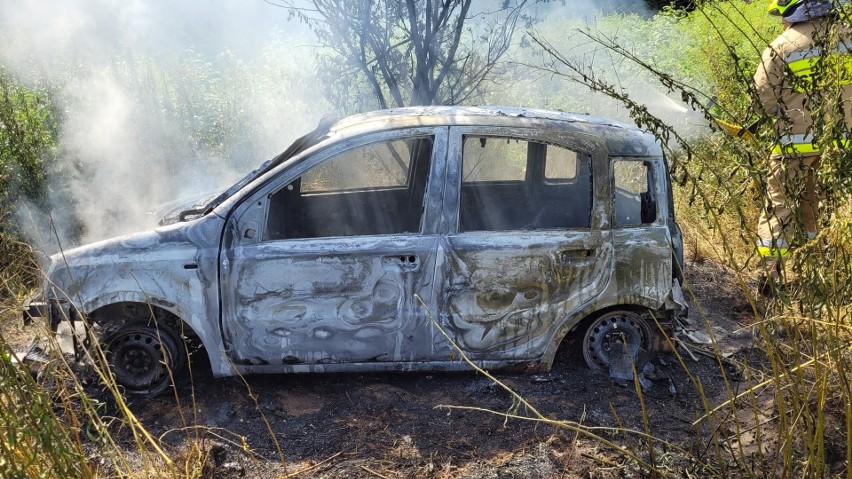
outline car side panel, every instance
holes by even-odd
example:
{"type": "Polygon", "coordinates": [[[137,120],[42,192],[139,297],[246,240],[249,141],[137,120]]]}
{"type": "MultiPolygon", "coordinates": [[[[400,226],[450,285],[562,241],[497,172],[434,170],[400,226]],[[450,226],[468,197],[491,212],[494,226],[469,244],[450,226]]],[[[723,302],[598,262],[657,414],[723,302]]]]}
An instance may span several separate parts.
{"type": "Polygon", "coordinates": [[[381,361],[421,360],[431,358],[432,346],[428,338],[428,319],[414,292],[430,300],[435,262],[437,239],[415,235],[375,238],[344,238],[264,243],[234,249],[234,262],[241,265],[228,278],[229,290],[224,293],[229,299],[224,333],[229,354],[237,364],[318,364],[381,361]]]}
{"type": "Polygon", "coordinates": [[[262,231],[269,192],[278,189],[303,173],[306,169],[347,148],[347,144],[333,147],[290,172],[283,172],[281,177],[257,192],[232,215],[226,226],[220,268],[222,295],[222,332],[226,352],[235,365],[249,367],[255,372],[322,371],[332,364],[352,364],[351,370],[359,370],[358,363],[422,361],[434,358],[433,331],[426,311],[415,296],[419,295],[434,312],[436,299],[433,292],[442,279],[434,274],[438,256],[438,236],[434,233],[440,208],[446,157],[446,127],[386,132],[354,140],[356,144],[391,138],[405,138],[427,134],[434,138],[429,184],[425,194],[421,233],[263,240],[245,237],[245,231],[262,231]]]}
{"type": "Polygon", "coordinates": [[[449,258],[445,270],[448,276],[446,294],[443,300],[444,320],[458,346],[474,359],[536,359],[542,355],[552,338],[553,325],[563,318],[569,316],[601,292],[609,280],[613,267],[613,249],[606,232],[529,232],[495,233],[487,232],[454,236],[448,239],[449,258]]]}
{"type": "Polygon", "coordinates": [[[603,141],[587,135],[562,131],[553,132],[531,129],[457,127],[450,130],[449,165],[445,199],[446,224],[450,232],[443,244],[448,256],[440,271],[447,279],[445,291],[441,298],[441,321],[458,347],[477,360],[493,360],[536,361],[544,356],[560,325],[601,293],[609,284],[614,266],[614,253],[608,228],[610,195],[608,156],[603,141]],[[463,138],[465,134],[507,136],[554,143],[590,155],[592,167],[591,228],[524,231],[497,231],[457,232],[461,178],[461,154],[463,138]]]}

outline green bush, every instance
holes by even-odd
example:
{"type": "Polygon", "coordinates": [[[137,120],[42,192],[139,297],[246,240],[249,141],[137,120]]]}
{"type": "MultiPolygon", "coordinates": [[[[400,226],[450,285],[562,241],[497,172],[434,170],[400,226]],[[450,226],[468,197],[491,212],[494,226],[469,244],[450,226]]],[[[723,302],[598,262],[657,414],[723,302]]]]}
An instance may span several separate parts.
{"type": "Polygon", "coordinates": [[[0,298],[21,295],[35,284],[37,277],[30,249],[22,239],[15,215],[15,209],[22,199],[36,204],[43,203],[46,193],[45,159],[49,162],[56,148],[57,120],[47,91],[27,88],[21,85],[7,72],[0,68],[0,266],[0,282],[4,286],[0,292],[0,298]]]}

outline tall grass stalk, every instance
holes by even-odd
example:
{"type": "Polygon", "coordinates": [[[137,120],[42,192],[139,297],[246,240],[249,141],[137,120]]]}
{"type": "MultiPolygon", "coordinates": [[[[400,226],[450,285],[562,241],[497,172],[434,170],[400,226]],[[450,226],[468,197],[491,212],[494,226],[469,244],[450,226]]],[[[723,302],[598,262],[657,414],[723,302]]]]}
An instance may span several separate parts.
{"type": "Polygon", "coordinates": [[[16,357],[4,338],[0,334],[0,427],[3,431],[0,441],[0,478],[93,477],[93,471],[86,462],[80,435],[80,424],[76,421],[61,421],[55,411],[54,398],[36,384],[33,378],[19,368],[16,357]]]}
{"type": "MultiPolygon", "coordinates": [[[[852,149],[826,148],[817,178],[822,195],[822,231],[816,239],[799,247],[784,261],[783,280],[772,298],[758,297],[749,273],[756,268],[754,242],[756,217],[765,195],[768,151],[777,138],[768,125],[751,142],[719,133],[699,142],[687,141],[670,125],[630,98],[628,93],[606,80],[590,65],[557,51],[546,39],[534,36],[535,42],[549,55],[550,61],[542,67],[546,72],[567,77],[622,102],[637,123],[655,134],[667,147],[674,177],[679,183],[680,217],[700,218],[685,225],[688,231],[698,232],[698,255],[710,252],[729,265],[754,311],[753,331],[762,356],[756,360],[741,359],[744,381],[724,378],[729,399],[719,406],[705,403],[706,413],[695,424],[711,421],[712,443],[717,452],[715,466],[725,474],[790,477],[820,477],[848,470],[850,423],[849,357],[852,352],[852,336],[849,331],[852,294],[852,210],[849,206],[852,149]],[[725,427],[734,430],[732,435],[720,433],[725,427]],[[754,438],[746,437],[745,431],[754,431],[754,438]]],[[[780,28],[780,22],[768,26],[764,5],[735,2],[707,1],[684,20],[684,32],[692,33],[696,40],[692,48],[703,53],[705,74],[716,87],[716,92],[702,92],[639,57],[613,39],[587,30],[578,33],[602,49],[636,64],[695,109],[705,115],[711,128],[713,114],[724,114],[742,123],[748,122],[752,74],[763,49],[780,28]],[[728,109],[713,113],[703,105],[715,93],[728,109]]],[[[826,146],[850,135],[829,107],[814,124],[826,146]]],[[[823,71],[821,91],[832,92],[842,81],[842,71],[823,71]]],[[[848,6],[836,21],[849,25],[848,6]]],[[[724,377],[726,371],[720,356],[719,368],[724,377]]],[[[831,105],[826,96],[822,104],[831,105]]]]}

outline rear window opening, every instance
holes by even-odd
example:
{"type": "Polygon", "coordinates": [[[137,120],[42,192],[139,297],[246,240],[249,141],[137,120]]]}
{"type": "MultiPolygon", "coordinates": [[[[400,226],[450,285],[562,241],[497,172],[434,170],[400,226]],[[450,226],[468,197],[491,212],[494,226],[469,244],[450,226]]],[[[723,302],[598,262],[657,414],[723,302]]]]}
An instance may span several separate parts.
{"type": "Polygon", "coordinates": [[[613,163],[613,168],[616,226],[637,226],[655,222],[657,218],[657,200],[653,187],[654,183],[652,170],[647,162],[634,160],[618,160],[613,163]]]}

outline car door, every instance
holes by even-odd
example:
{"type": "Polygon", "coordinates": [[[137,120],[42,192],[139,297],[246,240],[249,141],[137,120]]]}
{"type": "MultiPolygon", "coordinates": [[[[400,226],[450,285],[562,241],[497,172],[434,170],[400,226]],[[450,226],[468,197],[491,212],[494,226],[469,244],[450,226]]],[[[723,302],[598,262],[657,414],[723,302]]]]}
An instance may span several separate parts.
{"type": "MultiPolygon", "coordinates": [[[[610,187],[594,175],[607,172],[607,150],[599,139],[587,135],[526,128],[454,127],[450,133],[447,190],[444,209],[451,213],[449,233],[442,245],[447,257],[442,266],[446,282],[441,307],[441,321],[456,344],[475,360],[523,360],[541,358],[561,321],[602,292],[613,271],[613,252],[606,207],[610,187]]],[[[439,348],[450,348],[446,341],[439,348]]]]}
{"type": "Polygon", "coordinates": [[[448,128],[419,128],[376,133],[341,141],[287,168],[280,176],[245,200],[227,222],[220,266],[223,337],[228,356],[238,365],[256,365],[269,370],[345,370],[347,366],[318,366],[350,363],[415,361],[429,358],[434,348],[428,316],[414,295],[418,295],[434,308],[436,249],[435,217],[440,213],[442,191],[435,179],[444,176],[448,128]]]}

